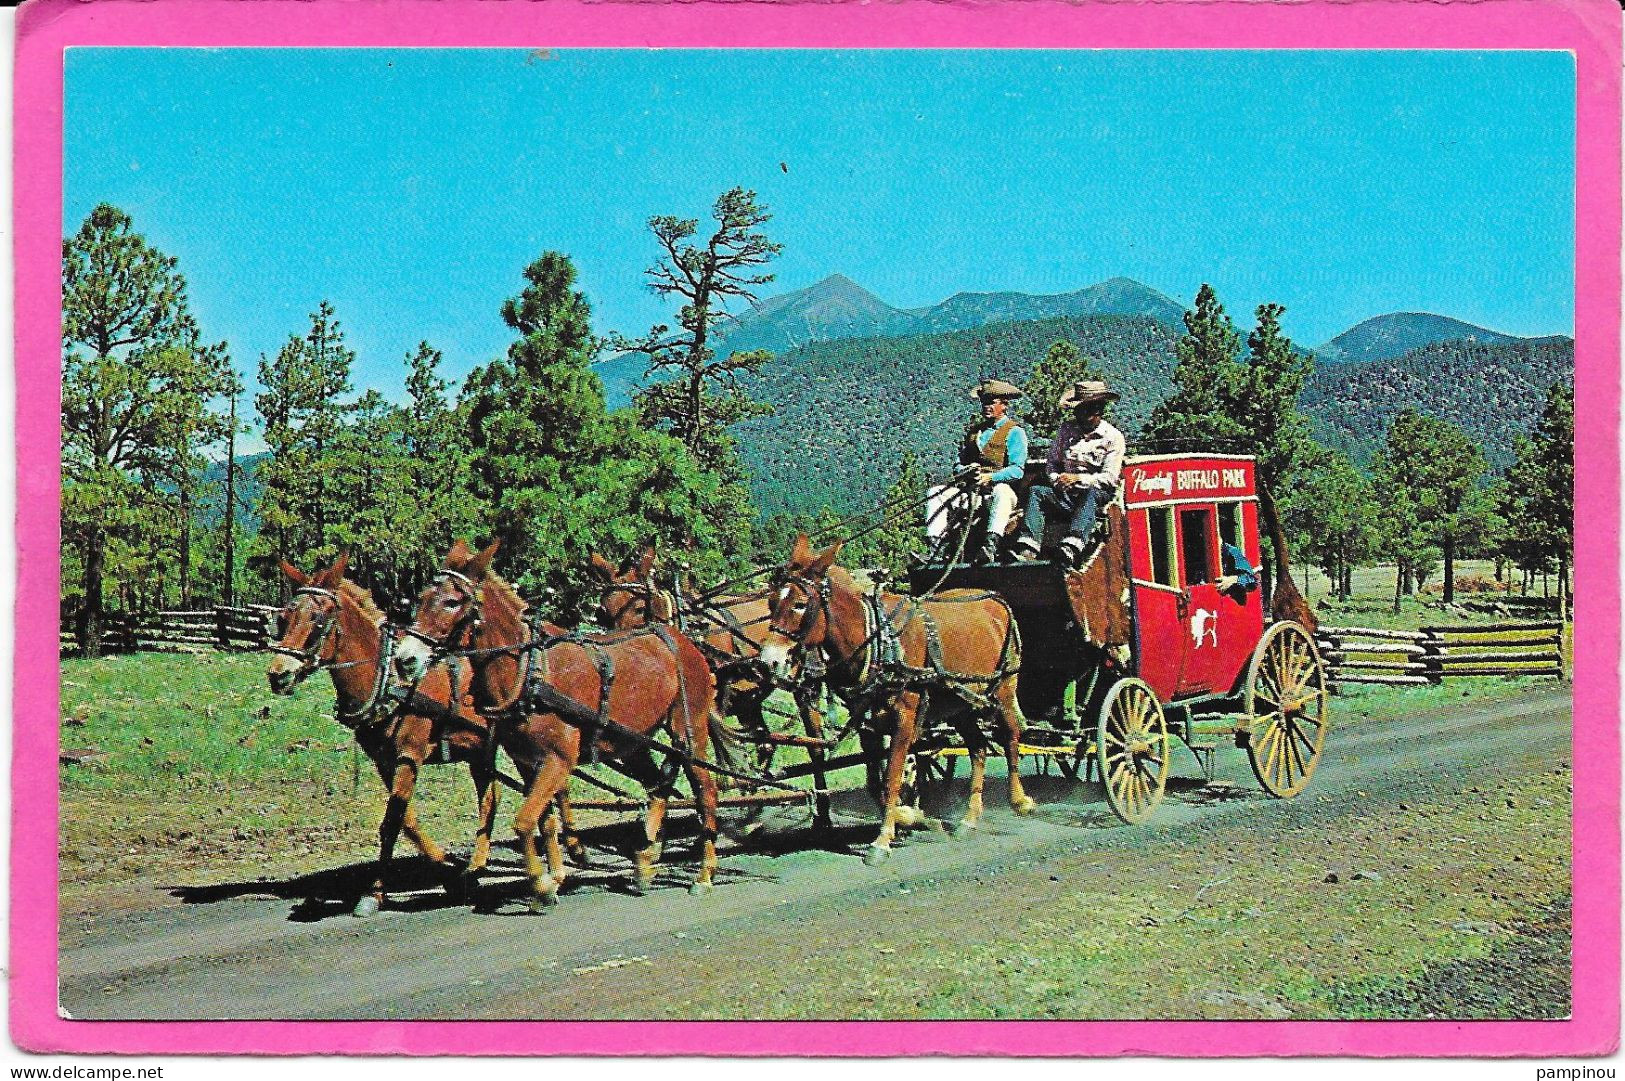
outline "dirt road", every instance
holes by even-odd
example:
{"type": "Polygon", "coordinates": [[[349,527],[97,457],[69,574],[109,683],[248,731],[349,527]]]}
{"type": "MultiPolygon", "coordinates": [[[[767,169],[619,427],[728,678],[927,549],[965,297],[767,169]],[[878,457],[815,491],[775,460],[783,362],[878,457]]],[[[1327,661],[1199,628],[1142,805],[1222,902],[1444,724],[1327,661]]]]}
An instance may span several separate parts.
{"type": "MultiPolygon", "coordinates": [[[[876,927],[898,906],[923,928],[964,926],[966,949],[1022,936],[1021,927],[993,927],[988,900],[998,888],[1000,911],[1024,911],[1007,889],[1031,890],[1034,907],[1091,889],[1109,898],[1126,881],[1139,891],[1155,885],[1165,866],[1174,890],[1182,879],[1224,890],[1213,863],[1220,856],[1269,864],[1271,837],[1285,837],[1275,855],[1344,869],[1343,878],[1390,835],[1411,839],[1405,820],[1395,817],[1376,837],[1356,835],[1381,814],[1454,807],[1468,791],[1487,808],[1474,817],[1497,837],[1513,838],[1516,825],[1492,821],[1487,793],[1567,769],[1571,721],[1567,688],[1541,687],[1510,701],[1468,700],[1395,722],[1346,719],[1334,728],[1310,790],[1293,802],[1272,801],[1260,793],[1241,752],[1222,753],[1219,785],[1173,787],[1150,827],[1125,827],[1109,816],[1095,787],[1036,777],[1028,789],[1043,805],[1035,816],[1018,820],[1003,805],[1003,783],[995,778],[984,830],[963,840],[932,832],[913,835],[884,866],[867,869],[853,853],[872,836],[872,805],[859,794],[841,802],[840,846],[811,850],[793,828],[772,832],[773,850],[727,852],[714,894],[690,898],[686,841],[670,843],[660,889],[642,899],[622,893],[626,864],[607,856],[572,881],[557,909],[528,916],[517,902],[516,856],[504,849],[475,909],[449,905],[429,884],[370,921],[347,915],[359,871],[349,867],[270,884],[223,882],[206,867],[153,900],[159,907],[77,921],[62,930],[61,1003],[75,1018],[459,1018],[629,1016],[851,1016],[896,1015],[899,1008],[881,987],[870,1001],[797,999],[795,988],[816,983],[782,972],[814,954],[844,954],[837,964],[883,970],[909,958],[908,945],[875,946],[876,927]],[[733,995],[711,987],[720,966],[750,966],[755,959],[763,973],[734,973],[727,986],[771,989],[733,995]],[[652,989],[675,979],[691,981],[693,994],[656,998],[652,989]]],[[[1215,976],[1219,989],[1161,1007],[1184,1015],[1281,1016],[1274,1002],[1259,1003],[1215,976]]],[[[909,1016],[979,1008],[976,996],[927,1001],[921,978],[907,993],[909,1016]]],[[[1566,852],[1568,808],[1565,800],[1528,828],[1566,852]]],[[[1463,871],[1435,865],[1432,872],[1458,878],[1423,888],[1468,891],[1463,871]]],[[[1566,892],[1566,861],[1541,866],[1554,892],[1566,892]]],[[[1196,776],[1195,762],[1179,751],[1175,771],[1196,776]]],[[[1033,907],[1035,935],[1074,933],[1045,926],[1033,907]]],[[[1194,929],[1199,904],[1173,917],[1194,929]]],[[[1358,886],[1399,890],[1369,873],[1358,886]]],[[[1483,847],[1452,824],[1463,850],[1483,847]]],[[[1261,879],[1249,889],[1300,891],[1261,879]]],[[[1498,858],[1538,864],[1509,850],[1498,858]]],[[[1195,892],[1168,895],[1181,907],[1195,892]]]]}

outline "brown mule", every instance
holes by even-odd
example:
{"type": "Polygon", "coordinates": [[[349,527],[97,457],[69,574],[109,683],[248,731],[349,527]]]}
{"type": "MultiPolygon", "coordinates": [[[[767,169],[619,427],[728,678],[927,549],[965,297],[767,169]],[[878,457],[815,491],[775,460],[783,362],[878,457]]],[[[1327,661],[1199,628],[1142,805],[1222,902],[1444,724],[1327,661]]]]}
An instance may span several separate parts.
{"type": "Polygon", "coordinates": [[[564,875],[557,814],[546,816],[546,868],[537,853],[537,825],[584,755],[601,756],[644,785],[651,797],[645,820],[645,845],[635,855],[635,888],[640,892],[652,885],[666,807],[679,772],[687,772],[700,814],[703,854],[693,893],[711,889],[716,865],[716,785],[711,773],[697,762],[705,758],[711,725],[716,723],[714,680],[701,652],[684,636],[663,628],[600,636],[572,635],[551,624],[527,622],[525,602],[489,568],[497,543],[476,554],[460,541],[449,552],[433,584],[422,594],[415,623],[395,655],[401,676],[415,679],[441,653],[468,652],[474,664],[474,697],[481,710],[496,720],[498,740],[521,771],[527,794],[515,821],[532,887],[531,910],[555,903],[564,875]],[[638,738],[663,727],[686,760],[678,769],[671,759],[661,763],[638,738]],[[594,717],[614,724],[588,734],[594,717]],[[580,708],[563,706],[553,695],[561,695],[580,708]]]}
{"type": "Polygon", "coordinates": [[[386,654],[394,649],[390,631],[368,590],[344,578],[348,558],[341,554],[333,565],[311,576],[282,560],[281,570],[297,589],[279,617],[283,628],[266,675],[274,694],[289,695],[306,676],[325,667],[329,672],[338,698],[336,717],[352,730],[390,794],[379,832],[379,858],[372,890],[357,901],[353,914],[369,917],[387,902],[386,875],[399,834],[403,832],[425,857],[447,869],[446,889],[453,896],[487,864],[497,800],[493,745],[487,723],[453,691],[467,691],[472,671],[461,659],[431,668],[409,695],[392,696],[386,654]],[[458,876],[446,853],[420,829],[412,801],[419,770],[438,748],[443,761],[466,761],[479,798],[480,822],[469,864],[458,876]]]}
{"type": "Polygon", "coordinates": [[[954,724],[972,758],[970,802],[958,830],[974,829],[980,820],[988,739],[981,727],[986,722],[1004,748],[1009,774],[1011,807],[1019,814],[1031,813],[1036,804],[1022,789],[1019,773],[1019,743],[1024,722],[1016,697],[1021,651],[1019,634],[1010,606],[995,593],[959,589],[921,599],[885,592],[865,595],[846,570],[834,565],[842,544],[814,553],[805,534],[799,536],[788,562],[776,575],[770,630],[760,658],[777,678],[789,678],[811,649],[824,653],[830,686],[861,719],[872,746],[889,730],[891,741],[884,784],[882,828],[864,859],[872,864],[887,857],[898,827],[922,825],[924,814],[899,802],[905,767],[925,715],[954,724]]]}
{"type": "MultiPolygon", "coordinates": [[[[764,589],[748,594],[709,597],[657,587],[654,574],[657,557],[654,545],[647,545],[634,557],[629,558],[618,567],[597,553],[591,555],[589,570],[605,587],[600,600],[599,622],[613,629],[634,629],[657,623],[676,626],[701,648],[717,680],[719,713],[740,719],[748,735],[765,737],[769,730],[763,708],[776,685],[757,661],[771,624],[771,590],[764,589]]],[[[799,680],[791,690],[807,737],[824,741],[824,712],[818,707],[819,688],[813,680],[799,680]]],[[[826,794],[828,786],[822,766],[828,750],[809,746],[815,790],[826,794]]],[[[814,828],[825,831],[831,826],[829,795],[815,796],[814,828]]]]}

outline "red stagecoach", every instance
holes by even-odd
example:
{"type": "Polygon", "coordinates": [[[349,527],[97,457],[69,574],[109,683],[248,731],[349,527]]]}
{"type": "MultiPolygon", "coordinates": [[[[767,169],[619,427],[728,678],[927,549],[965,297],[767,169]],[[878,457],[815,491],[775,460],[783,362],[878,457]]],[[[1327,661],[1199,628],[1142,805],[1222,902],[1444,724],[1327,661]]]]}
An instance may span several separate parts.
{"type": "MultiPolygon", "coordinates": [[[[1275,797],[1294,797],[1309,781],[1323,746],[1329,719],[1325,670],[1312,634],[1295,621],[1267,622],[1259,583],[1249,584],[1244,570],[1261,566],[1254,460],[1233,454],[1133,456],[1124,462],[1119,497],[1103,516],[1082,567],[1075,571],[1053,562],[918,567],[909,577],[913,592],[964,587],[995,589],[1012,604],[1024,643],[1018,695],[1027,719],[1023,751],[1053,762],[1068,776],[1098,773],[1113,811],[1126,821],[1143,821],[1163,798],[1175,736],[1190,749],[1211,781],[1215,752],[1227,742],[1246,749],[1257,780],[1275,797]]],[[[919,768],[932,772],[951,770],[956,752],[948,733],[932,732],[922,750],[919,768]]]]}

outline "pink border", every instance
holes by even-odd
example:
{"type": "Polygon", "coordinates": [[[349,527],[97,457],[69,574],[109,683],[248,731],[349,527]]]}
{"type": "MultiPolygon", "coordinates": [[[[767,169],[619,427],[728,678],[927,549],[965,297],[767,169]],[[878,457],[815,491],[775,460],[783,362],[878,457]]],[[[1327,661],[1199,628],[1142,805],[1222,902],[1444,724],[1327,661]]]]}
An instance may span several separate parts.
{"type": "Polygon", "coordinates": [[[1617,1046],[1619,1029],[1619,705],[1618,484],[1621,10],[1610,0],[1486,0],[1482,2],[1060,3],[1044,0],[1005,5],[907,0],[881,5],[712,3],[591,4],[570,0],[520,5],[441,0],[219,2],[215,0],[28,0],[19,14],[16,77],[17,328],[19,553],[13,782],[11,1033],[30,1050],[133,1053],[716,1054],[892,1055],[934,1053],[1048,1055],[1147,1053],[1197,1056],[1350,1054],[1388,1056],[1605,1054],[1617,1046]],[[1565,1022],[1198,1022],[478,1023],[141,1023],[64,1021],[56,1016],[56,838],[39,825],[56,820],[57,683],[55,637],[58,579],[58,428],[61,201],[62,50],[69,45],[303,46],[1349,48],[1549,49],[1574,52],[1578,66],[1577,422],[1578,578],[1582,580],[1575,670],[1575,766],[1574,1017],[1565,1022]]]}

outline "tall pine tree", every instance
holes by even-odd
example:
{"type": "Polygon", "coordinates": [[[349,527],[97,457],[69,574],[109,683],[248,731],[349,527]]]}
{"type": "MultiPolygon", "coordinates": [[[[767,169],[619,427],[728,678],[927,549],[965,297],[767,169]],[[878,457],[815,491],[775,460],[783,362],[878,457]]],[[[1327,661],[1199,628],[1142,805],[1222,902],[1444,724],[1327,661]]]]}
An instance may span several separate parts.
{"type": "Polygon", "coordinates": [[[260,358],[259,377],[264,390],[255,399],[270,457],[259,467],[261,536],[252,563],[266,581],[286,581],[274,570],[278,560],[286,558],[301,566],[333,557],[337,550],[330,526],[349,511],[333,484],[341,435],[353,406],[342,399],[351,392],[350,373],[355,354],[345,346],[342,328],[331,305],[324,301],[312,315],[310,329],[302,336],[293,334],[273,359],[260,358]]]}
{"type": "MultiPolygon", "coordinates": [[[[127,596],[134,596],[136,570],[159,572],[177,559],[164,542],[183,535],[180,518],[187,517],[201,448],[225,434],[215,401],[228,389],[230,368],[224,344],[205,345],[189,310],[185,282],[174,259],[151,247],[119,208],[102,203],[63,245],[62,527],[64,545],[79,554],[79,606],[76,629],[80,647],[89,656],[101,652],[109,571],[123,580],[127,596]]],[[[189,566],[179,577],[189,583],[189,566]]]]}

